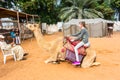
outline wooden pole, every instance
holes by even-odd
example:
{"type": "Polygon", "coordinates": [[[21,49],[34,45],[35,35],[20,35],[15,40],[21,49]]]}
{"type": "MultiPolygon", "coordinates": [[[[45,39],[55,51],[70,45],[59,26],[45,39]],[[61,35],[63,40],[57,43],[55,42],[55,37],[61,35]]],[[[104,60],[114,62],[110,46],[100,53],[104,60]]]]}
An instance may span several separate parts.
{"type": "Polygon", "coordinates": [[[28,15],[26,13],[26,23],[28,23],[28,15]]]}
{"type": "Polygon", "coordinates": [[[21,36],[20,29],[21,31],[20,25],[19,16],[19,12],[17,12],[17,23],[19,31],[20,36],[19,34],[20,39],[21,41],[21,36]]]}
{"type": "Polygon", "coordinates": [[[20,30],[20,26],[19,17],[19,12],[17,12],[17,22],[19,30],[20,30]]]}
{"type": "Polygon", "coordinates": [[[0,25],[2,29],[3,27],[2,26],[2,22],[0,17],[0,25]]]}
{"type": "Polygon", "coordinates": [[[91,37],[94,36],[90,33],[92,32],[91,29],[92,24],[90,23],[88,24],[89,28],[89,36],[91,37]]]}
{"type": "Polygon", "coordinates": [[[32,15],[33,23],[35,23],[34,15],[32,15]]]}

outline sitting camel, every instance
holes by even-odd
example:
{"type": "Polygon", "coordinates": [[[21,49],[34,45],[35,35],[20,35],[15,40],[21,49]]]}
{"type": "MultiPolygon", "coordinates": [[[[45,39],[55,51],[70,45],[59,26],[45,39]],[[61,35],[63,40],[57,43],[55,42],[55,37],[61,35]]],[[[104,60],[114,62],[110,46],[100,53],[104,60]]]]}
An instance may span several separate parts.
{"type": "Polygon", "coordinates": [[[100,65],[100,62],[96,62],[96,51],[91,49],[92,48],[90,48],[86,49],[86,51],[87,53],[83,60],[81,66],[83,68],[88,68],[92,66],[96,66],[100,65]]]}
{"type": "MultiPolygon", "coordinates": [[[[63,45],[62,41],[63,37],[60,37],[51,41],[49,41],[49,42],[45,40],[41,32],[40,25],[38,24],[27,24],[26,27],[32,31],[33,31],[35,37],[37,41],[37,45],[38,44],[40,48],[46,49],[49,53],[52,53],[50,58],[45,61],[45,63],[53,62],[57,60],[59,58],[57,57],[60,52],[60,51],[62,47],[62,43],[63,45]],[[41,45],[41,43],[43,44],[45,45],[41,45]]],[[[63,60],[63,57],[60,59],[63,60]]]]}
{"type": "MultiPolygon", "coordinates": [[[[65,50],[63,53],[61,50],[63,47],[63,43],[62,39],[64,38],[61,37],[50,42],[47,42],[44,38],[42,34],[40,29],[39,24],[27,24],[26,27],[32,31],[33,31],[34,34],[38,44],[40,48],[45,48],[46,49],[51,53],[53,54],[44,62],[47,63],[52,62],[56,62],[58,60],[65,60],[65,50]],[[41,43],[43,44],[45,45],[41,45],[41,43]]],[[[82,68],[86,68],[94,65],[98,65],[101,63],[97,62],[94,61],[96,57],[96,55],[95,51],[91,50],[92,49],[87,49],[87,55],[85,56],[81,65],[82,68]]]]}
{"type": "MultiPolygon", "coordinates": [[[[96,62],[96,54],[95,49],[94,51],[91,47],[85,48],[87,46],[85,46],[80,48],[77,50],[81,53],[79,53],[79,57],[82,56],[84,56],[82,61],[81,64],[82,69],[83,68],[87,68],[91,66],[96,66],[101,64],[98,62],[96,62]]],[[[75,44],[76,44],[80,41],[77,41],[73,43],[69,42],[67,38],[65,39],[66,43],[65,41],[66,44],[63,46],[67,49],[66,54],[66,59],[72,61],[74,61],[75,57],[75,56],[71,54],[74,54],[74,49],[73,49],[75,44]],[[72,53],[68,51],[68,50],[72,51],[72,53]],[[72,57],[74,58],[71,58],[72,57]]]]}

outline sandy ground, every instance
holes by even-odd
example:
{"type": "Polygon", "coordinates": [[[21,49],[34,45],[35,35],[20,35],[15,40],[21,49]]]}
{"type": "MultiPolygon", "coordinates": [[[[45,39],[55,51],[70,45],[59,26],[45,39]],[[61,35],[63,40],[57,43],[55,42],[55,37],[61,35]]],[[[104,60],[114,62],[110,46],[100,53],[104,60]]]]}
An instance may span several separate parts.
{"type": "MultiPolygon", "coordinates": [[[[0,54],[0,80],[120,80],[120,73],[119,75],[120,69],[120,32],[115,32],[112,37],[112,38],[105,37],[103,38],[90,38],[90,41],[92,45],[91,47],[97,52],[97,62],[98,60],[101,64],[100,66],[96,66],[89,68],[84,69],[79,67],[76,67],[67,62],[63,62],[60,64],[45,64],[44,61],[45,60],[49,57],[49,53],[39,48],[34,38],[26,40],[22,43],[22,47],[27,51],[29,52],[29,55],[25,56],[27,57],[27,60],[14,62],[13,58],[11,57],[7,57],[7,63],[5,64],[3,64],[3,57],[1,51],[0,54]]],[[[57,33],[53,35],[46,36],[44,37],[48,40],[51,40],[60,36],[62,36],[62,33],[57,33]]],[[[42,43],[41,45],[43,45],[42,43]]]]}

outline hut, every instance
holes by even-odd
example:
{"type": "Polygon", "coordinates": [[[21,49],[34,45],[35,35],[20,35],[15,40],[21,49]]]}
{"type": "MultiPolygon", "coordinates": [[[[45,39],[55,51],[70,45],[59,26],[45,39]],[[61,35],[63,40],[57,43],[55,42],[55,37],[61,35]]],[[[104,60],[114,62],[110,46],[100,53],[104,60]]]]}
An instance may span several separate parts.
{"type": "Polygon", "coordinates": [[[0,7],[0,34],[7,35],[9,35],[10,29],[14,28],[18,28],[20,33],[20,38],[28,38],[33,36],[33,33],[25,27],[25,24],[28,23],[34,23],[36,19],[39,20],[39,16],[35,15],[33,15],[22,12],[15,11],[7,9],[0,7]],[[13,23],[12,27],[11,25],[9,26],[10,25],[6,26],[3,26],[2,23],[7,23],[5,24],[13,23]],[[12,20],[7,20],[9,19],[5,20],[2,20],[2,18],[8,18],[12,20]]]}
{"type": "Polygon", "coordinates": [[[89,36],[92,37],[102,37],[107,35],[107,23],[111,22],[100,18],[97,19],[73,19],[63,24],[63,30],[64,36],[73,34],[78,32],[79,30],[80,32],[79,23],[80,22],[84,21],[88,30],[89,36]]]}

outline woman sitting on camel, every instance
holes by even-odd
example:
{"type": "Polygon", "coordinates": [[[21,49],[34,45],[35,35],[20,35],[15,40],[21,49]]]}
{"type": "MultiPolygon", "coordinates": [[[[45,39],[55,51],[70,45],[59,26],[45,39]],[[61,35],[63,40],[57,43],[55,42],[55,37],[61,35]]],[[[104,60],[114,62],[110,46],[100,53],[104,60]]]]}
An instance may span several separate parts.
{"type": "Polygon", "coordinates": [[[76,59],[75,63],[74,61],[73,64],[74,65],[80,65],[80,63],[78,53],[78,48],[80,48],[80,47],[85,45],[86,46],[90,46],[90,44],[88,40],[89,37],[88,32],[85,26],[85,22],[79,22],[79,24],[81,31],[76,34],[73,34],[71,37],[70,35],[71,41],[81,40],[80,41],[74,48],[76,59]]]}

